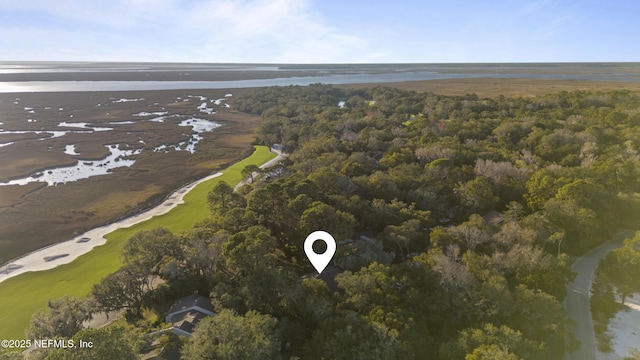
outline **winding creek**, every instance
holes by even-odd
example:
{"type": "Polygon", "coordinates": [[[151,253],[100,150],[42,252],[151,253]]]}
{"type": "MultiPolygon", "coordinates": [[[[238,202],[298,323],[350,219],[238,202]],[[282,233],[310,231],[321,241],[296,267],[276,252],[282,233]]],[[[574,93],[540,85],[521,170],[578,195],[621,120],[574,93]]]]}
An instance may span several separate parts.
{"type": "MultiPolygon", "coordinates": [[[[135,156],[143,152],[143,147],[132,148],[126,144],[114,144],[106,145],[109,155],[99,160],[82,160],[82,154],[76,152],[75,144],[67,144],[63,153],[78,159],[76,164],[69,166],[53,168],[35,172],[26,177],[0,182],[0,186],[25,185],[35,182],[46,182],[49,187],[101,175],[106,175],[116,168],[131,167],[135,162],[135,156]]],[[[165,153],[172,151],[186,151],[192,154],[196,153],[196,146],[203,138],[202,134],[212,131],[221,126],[217,122],[193,116],[188,116],[176,114],[172,115],[167,111],[157,111],[153,112],[140,112],[129,115],[135,120],[126,120],[110,122],[109,124],[121,126],[133,125],[141,121],[158,122],[164,122],[170,117],[176,119],[176,127],[190,127],[191,131],[188,140],[173,144],[165,144],[154,147],[151,151],[165,153]]],[[[70,133],[81,134],[87,134],[114,131],[113,127],[95,126],[85,121],[64,121],[57,124],[57,128],[61,128],[65,130],[18,130],[6,131],[0,128],[0,135],[7,134],[27,134],[31,133],[43,136],[39,140],[44,140],[62,137],[70,133]]],[[[186,98],[197,98],[201,102],[194,110],[195,114],[202,113],[213,116],[216,112],[214,107],[229,107],[226,101],[233,94],[227,94],[225,98],[212,99],[202,96],[190,95],[186,98]]],[[[141,100],[123,98],[112,102],[127,102],[141,100]]],[[[10,147],[15,141],[0,144],[0,148],[10,147]]],[[[181,97],[175,101],[184,101],[181,97]]],[[[144,140],[139,143],[145,145],[144,140]]],[[[25,109],[34,109],[29,106],[25,109]]]]}
{"type": "MultiPolygon", "coordinates": [[[[136,160],[129,158],[130,156],[140,154],[142,150],[134,150],[120,149],[118,145],[110,145],[106,147],[109,149],[110,154],[101,160],[93,161],[85,161],[79,160],[75,165],[64,167],[60,167],[38,172],[30,176],[23,178],[11,180],[0,184],[0,186],[21,185],[25,185],[34,182],[45,182],[50,186],[76,181],[94,176],[103,175],[107,175],[114,169],[122,167],[128,167],[134,164],[136,160]]],[[[65,153],[72,155],[76,155],[74,149],[67,146],[65,153]]]]}

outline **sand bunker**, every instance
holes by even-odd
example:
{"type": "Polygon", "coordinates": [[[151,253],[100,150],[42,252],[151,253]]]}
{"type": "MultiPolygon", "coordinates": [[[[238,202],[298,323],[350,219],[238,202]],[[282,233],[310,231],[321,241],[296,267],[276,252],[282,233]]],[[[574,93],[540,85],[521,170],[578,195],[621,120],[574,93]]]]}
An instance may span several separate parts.
{"type": "Polygon", "coordinates": [[[46,262],[49,262],[54,261],[61,258],[69,256],[69,254],[57,254],[59,255],[46,256],[42,259],[46,262]]]}

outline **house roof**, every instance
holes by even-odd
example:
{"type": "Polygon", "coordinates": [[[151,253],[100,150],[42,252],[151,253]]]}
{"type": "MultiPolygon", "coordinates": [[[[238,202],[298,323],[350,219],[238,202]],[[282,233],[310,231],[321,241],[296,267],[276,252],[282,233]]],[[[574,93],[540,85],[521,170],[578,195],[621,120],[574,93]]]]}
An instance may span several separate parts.
{"type": "Polygon", "coordinates": [[[178,330],[181,335],[190,336],[187,334],[192,334],[196,326],[202,318],[216,315],[210,300],[211,299],[195,294],[180,299],[171,307],[166,317],[166,321],[172,323],[174,331],[178,330]]]}
{"type": "Polygon", "coordinates": [[[181,298],[174,303],[171,307],[168,312],[168,316],[182,312],[186,310],[195,308],[195,307],[214,313],[214,309],[209,298],[196,294],[194,294],[189,296],[181,298]]]}
{"type": "Polygon", "coordinates": [[[482,217],[485,221],[485,222],[491,225],[500,225],[503,221],[503,214],[497,211],[493,210],[491,210],[482,217]]]}
{"type": "Polygon", "coordinates": [[[195,310],[182,313],[175,315],[172,319],[173,327],[181,330],[191,334],[194,330],[196,325],[198,324],[201,319],[207,317],[208,315],[195,310]]]}

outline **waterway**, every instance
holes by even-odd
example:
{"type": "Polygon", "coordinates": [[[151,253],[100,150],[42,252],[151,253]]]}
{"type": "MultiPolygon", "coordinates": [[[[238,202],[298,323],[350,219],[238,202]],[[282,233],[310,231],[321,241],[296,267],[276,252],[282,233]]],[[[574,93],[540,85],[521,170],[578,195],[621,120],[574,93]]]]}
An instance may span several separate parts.
{"type": "Polygon", "coordinates": [[[17,185],[25,185],[34,182],[45,182],[50,186],[71,182],[95,176],[108,174],[114,169],[122,167],[129,167],[135,163],[135,160],[127,157],[139,154],[142,150],[121,149],[118,144],[106,146],[109,150],[110,154],[103,159],[95,161],[78,160],[75,165],[64,167],[60,167],[38,172],[27,177],[16,179],[6,182],[0,182],[0,186],[17,185]]]}
{"type": "MultiPolygon", "coordinates": [[[[293,67],[298,71],[309,71],[309,76],[280,77],[277,66],[246,66],[242,69],[250,75],[251,71],[270,71],[269,78],[220,81],[154,81],[152,76],[149,81],[109,81],[106,75],[101,77],[99,81],[3,81],[0,76],[0,93],[39,92],[114,91],[174,90],[183,89],[223,89],[297,85],[304,86],[316,83],[335,84],[392,82],[470,78],[521,78],[636,82],[640,82],[640,63],[616,64],[586,64],[437,64],[337,65],[322,65],[303,67],[293,67]]],[[[96,67],[83,68],[80,64],[76,67],[66,67],[63,71],[68,73],[90,71],[96,72],[96,67]]],[[[97,72],[130,72],[135,70],[127,68],[107,68],[97,72]]],[[[16,71],[15,65],[7,64],[0,64],[0,74],[4,71],[16,71]]],[[[30,71],[45,72],[45,67],[34,69],[19,69],[25,73],[30,71]]],[[[51,66],[50,72],[61,71],[59,67],[51,66]]],[[[163,64],[149,64],[146,68],[152,68],[163,64]]],[[[224,71],[215,67],[215,71],[224,71]]]]}

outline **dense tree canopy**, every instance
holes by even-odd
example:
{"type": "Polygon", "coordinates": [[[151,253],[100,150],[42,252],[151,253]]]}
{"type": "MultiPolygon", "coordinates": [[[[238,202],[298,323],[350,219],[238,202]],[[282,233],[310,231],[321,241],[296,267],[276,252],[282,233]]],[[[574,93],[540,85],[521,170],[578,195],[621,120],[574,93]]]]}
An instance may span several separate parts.
{"type": "MultiPolygon", "coordinates": [[[[103,310],[140,306],[156,292],[171,300],[194,291],[210,296],[219,316],[202,321],[183,353],[189,357],[235,358],[232,349],[251,358],[268,358],[281,354],[306,358],[422,359],[427,355],[443,359],[558,359],[575,346],[571,325],[562,307],[567,282],[572,280],[569,254],[579,254],[607,239],[618,227],[631,226],[640,213],[639,178],[640,95],[624,91],[606,93],[566,92],[534,98],[507,98],[481,99],[474,95],[451,97],[381,87],[345,90],[323,85],[260,89],[235,100],[236,109],[262,116],[257,142],[268,145],[281,144],[289,157],[282,166],[257,175],[255,167],[243,172],[248,181],[236,192],[231,184],[219,183],[208,196],[212,218],[179,235],[160,230],[135,235],[124,248],[124,268],[95,287],[94,295],[103,310]],[[331,231],[339,245],[331,270],[318,277],[302,252],[302,241],[313,230],[331,231]],[[155,279],[163,280],[165,293],[148,285],[155,279]]],[[[627,262],[635,267],[635,245],[626,245],[610,263],[627,262]]],[[[624,295],[638,284],[621,276],[617,285],[624,295]]],[[[607,271],[615,278],[617,271],[614,265],[607,271]]]]}
{"type": "Polygon", "coordinates": [[[238,315],[229,310],[224,310],[215,317],[210,317],[202,321],[193,335],[193,339],[183,348],[183,357],[189,359],[198,359],[249,360],[253,359],[258,360],[276,358],[280,348],[279,336],[276,328],[277,320],[267,315],[262,315],[254,311],[247,312],[244,316],[238,315]]]}
{"type": "Polygon", "coordinates": [[[140,344],[126,329],[120,326],[110,326],[97,329],[86,329],[79,332],[71,339],[75,347],[54,349],[47,355],[46,360],[84,360],[88,359],[97,360],[109,360],[113,359],[130,360],[138,359],[138,353],[140,349],[140,344]],[[91,347],[85,346],[80,346],[82,340],[85,344],[90,343],[91,347]]]}
{"type": "Polygon", "coordinates": [[[636,275],[640,273],[640,232],[637,232],[633,238],[625,240],[623,246],[612,251],[601,261],[598,271],[600,276],[610,284],[614,286],[621,297],[623,304],[626,297],[636,292],[640,291],[640,278],[636,275]]]}
{"type": "Polygon", "coordinates": [[[26,338],[31,339],[57,338],[61,337],[68,338],[72,336],[83,328],[83,322],[91,318],[92,312],[91,304],[84,300],[73,297],[65,297],[63,298],[49,301],[47,305],[47,312],[38,311],[32,316],[30,325],[26,332],[26,338]]]}

